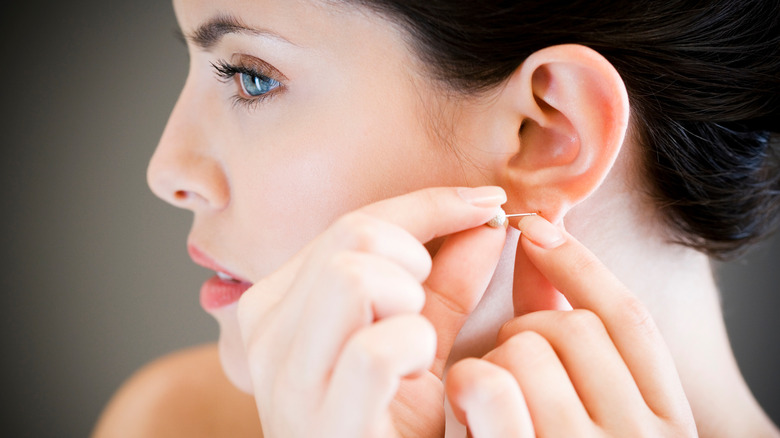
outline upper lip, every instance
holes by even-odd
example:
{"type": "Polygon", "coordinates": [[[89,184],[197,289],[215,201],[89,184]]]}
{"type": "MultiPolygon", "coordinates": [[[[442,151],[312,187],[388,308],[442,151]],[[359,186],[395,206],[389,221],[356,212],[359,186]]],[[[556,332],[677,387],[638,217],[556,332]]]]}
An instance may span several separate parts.
{"type": "Polygon", "coordinates": [[[250,281],[228,270],[217,262],[211,257],[195,245],[193,244],[188,244],[187,248],[191,259],[197,264],[208,269],[222,273],[227,275],[238,281],[246,283],[250,283],[250,281]]]}

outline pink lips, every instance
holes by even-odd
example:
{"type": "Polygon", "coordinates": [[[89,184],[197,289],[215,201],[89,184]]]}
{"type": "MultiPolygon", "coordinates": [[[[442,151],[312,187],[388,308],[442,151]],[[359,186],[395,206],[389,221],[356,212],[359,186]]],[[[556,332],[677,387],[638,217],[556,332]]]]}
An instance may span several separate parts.
{"type": "Polygon", "coordinates": [[[236,302],[247,289],[253,285],[251,283],[231,273],[217,263],[194,245],[188,245],[188,251],[191,258],[195,263],[208,269],[216,271],[232,278],[226,279],[216,275],[208,279],[201,288],[200,295],[200,302],[202,307],[207,311],[218,309],[236,302]]]}

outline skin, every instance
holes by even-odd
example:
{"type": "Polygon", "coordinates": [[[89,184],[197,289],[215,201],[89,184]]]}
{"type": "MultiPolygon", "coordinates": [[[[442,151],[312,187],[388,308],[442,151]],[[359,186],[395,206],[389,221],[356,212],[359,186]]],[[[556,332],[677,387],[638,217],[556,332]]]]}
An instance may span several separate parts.
{"type": "MultiPolygon", "coordinates": [[[[638,151],[629,132],[627,102],[619,80],[601,58],[578,47],[557,48],[532,56],[500,92],[474,99],[446,93],[428,77],[397,28],[378,17],[356,9],[327,9],[307,1],[181,1],[173,1],[181,28],[187,34],[218,13],[229,13],[277,35],[228,34],[207,50],[190,45],[191,66],[188,79],[149,167],[149,186],[163,200],[196,213],[189,241],[235,275],[255,284],[238,302],[211,312],[220,324],[220,362],[231,383],[251,395],[265,436],[442,436],[464,436],[466,423],[475,437],[569,435],[588,431],[598,435],[662,434],[716,436],[778,436],[742,382],[728,345],[706,256],[666,243],[668,233],[640,193],[635,168],[638,151]],[[250,107],[235,104],[231,98],[241,91],[240,82],[218,80],[210,63],[240,59],[256,66],[258,58],[274,67],[280,90],[250,107]],[[538,216],[511,223],[525,233],[483,226],[505,202],[512,212],[539,211],[556,225],[538,216]],[[537,98],[556,103],[556,79],[577,73],[584,87],[566,91],[575,103],[538,107],[537,98]],[[581,115],[596,106],[621,122],[605,123],[581,115]],[[512,124],[525,118],[534,122],[522,131],[512,124]],[[518,131],[528,152],[517,153],[518,131]]],[[[134,377],[110,405],[94,435],[115,433],[126,407],[144,398],[150,377],[134,377]]],[[[223,423],[257,425],[242,412],[250,401],[226,390],[223,400],[241,409],[223,423]]],[[[173,424],[198,420],[158,409],[148,412],[173,424]]],[[[182,361],[163,361],[152,375],[182,372],[182,361]]],[[[214,363],[213,350],[192,356],[202,363],[214,363]]],[[[160,428],[150,427],[138,435],[153,436],[160,428]]]]}

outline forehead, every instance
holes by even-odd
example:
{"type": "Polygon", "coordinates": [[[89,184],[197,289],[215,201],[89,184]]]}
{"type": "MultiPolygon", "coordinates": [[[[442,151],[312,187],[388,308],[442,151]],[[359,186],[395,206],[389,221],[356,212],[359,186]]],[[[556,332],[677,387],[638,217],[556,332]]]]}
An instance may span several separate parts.
{"type": "Polygon", "coordinates": [[[282,63],[281,67],[296,66],[292,71],[281,71],[290,79],[304,71],[328,70],[343,77],[354,75],[365,76],[380,76],[390,80],[402,80],[416,88],[429,84],[427,70],[407,44],[406,34],[401,28],[366,8],[333,0],[174,0],[174,7],[182,32],[191,39],[197,30],[216,18],[234,19],[242,25],[257,31],[232,34],[225,38],[231,40],[230,48],[240,51],[263,48],[258,54],[262,56],[273,53],[273,61],[282,63]],[[266,38],[271,33],[281,38],[266,38]]]}
{"type": "Polygon", "coordinates": [[[400,40],[400,32],[388,22],[364,9],[334,1],[298,0],[173,0],[174,8],[183,32],[190,35],[200,26],[214,17],[232,17],[251,28],[270,32],[281,36],[298,47],[318,48],[328,44],[341,43],[364,44],[383,36],[385,45],[395,39],[400,40]],[[362,37],[356,40],[357,35],[362,37]]]}

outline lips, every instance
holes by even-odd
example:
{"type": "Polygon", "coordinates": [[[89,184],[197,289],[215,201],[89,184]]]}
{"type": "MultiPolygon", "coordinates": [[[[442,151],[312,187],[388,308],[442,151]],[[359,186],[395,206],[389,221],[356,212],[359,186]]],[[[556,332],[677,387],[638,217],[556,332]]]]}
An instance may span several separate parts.
{"type": "Polygon", "coordinates": [[[188,245],[188,251],[192,260],[197,264],[211,270],[216,271],[216,275],[213,276],[206,281],[201,288],[200,295],[200,302],[202,307],[207,311],[215,310],[234,303],[238,300],[245,291],[252,286],[252,283],[230,272],[220,265],[194,245],[188,245]]]}
{"type": "Polygon", "coordinates": [[[237,302],[244,292],[252,286],[252,284],[243,282],[238,283],[225,281],[216,275],[206,281],[201,288],[200,295],[200,302],[202,307],[207,311],[212,311],[237,302]]]}

